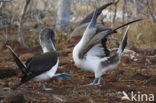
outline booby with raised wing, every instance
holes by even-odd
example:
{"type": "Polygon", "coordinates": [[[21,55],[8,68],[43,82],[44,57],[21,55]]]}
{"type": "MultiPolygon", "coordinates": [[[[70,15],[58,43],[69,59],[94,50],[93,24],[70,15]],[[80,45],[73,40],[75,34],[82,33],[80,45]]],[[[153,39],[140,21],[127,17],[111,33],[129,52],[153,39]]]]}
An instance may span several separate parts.
{"type": "Polygon", "coordinates": [[[71,76],[71,74],[69,73],[65,73],[55,74],[57,70],[59,62],[58,53],[57,55],[56,49],[54,45],[54,38],[55,34],[53,30],[49,28],[46,28],[42,30],[40,34],[40,44],[43,50],[43,53],[41,54],[30,57],[26,62],[27,63],[24,63],[20,60],[16,54],[9,45],[7,47],[10,51],[11,52],[16,63],[24,75],[20,81],[19,86],[24,83],[32,79],[36,81],[41,81],[42,86],[44,90],[53,90],[50,88],[46,88],[43,81],[48,80],[53,77],[61,76],[61,79],[66,78],[70,78],[71,76]]]}
{"type": "Polygon", "coordinates": [[[141,20],[142,19],[135,20],[131,22],[129,22],[114,29],[113,30],[109,29],[99,33],[96,33],[96,20],[98,15],[97,14],[97,10],[95,10],[94,15],[91,20],[84,33],[81,39],[75,47],[74,46],[73,53],[73,59],[77,67],[87,70],[92,71],[95,73],[95,78],[93,82],[87,85],[99,85],[101,80],[102,75],[108,70],[113,69],[118,65],[121,57],[121,55],[123,51],[126,46],[127,42],[127,32],[124,36],[117,53],[115,55],[111,56],[108,54],[110,54],[108,49],[106,47],[106,43],[107,39],[106,37],[111,34],[115,32],[114,31],[118,30],[118,29],[130,24],[141,20]],[[96,82],[98,78],[98,82],[96,84],[96,82]]]}

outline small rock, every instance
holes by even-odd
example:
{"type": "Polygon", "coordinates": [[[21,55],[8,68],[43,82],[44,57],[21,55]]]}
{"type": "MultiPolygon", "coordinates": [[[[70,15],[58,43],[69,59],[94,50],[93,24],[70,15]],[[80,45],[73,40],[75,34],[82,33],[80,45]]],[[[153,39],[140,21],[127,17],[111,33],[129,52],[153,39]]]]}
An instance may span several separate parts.
{"type": "Polygon", "coordinates": [[[0,67],[0,79],[7,78],[13,76],[17,74],[15,69],[8,67],[0,67]]]}
{"type": "Polygon", "coordinates": [[[26,100],[25,99],[23,94],[15,94],[17,95],[13,95],[9,97],[8,98],[8,103],[25,103],[26,100]]]}
{"type": "Polygon", "coordinates": [[[126,56],[123,56],[120,61],[123,63],[128,64],[130,63],[130,58],[126,56]]]}
{"type": "Polygon", "coordinates": [[[0,81],[0,85],[4,87],[8,87],[8,82],[6,82],[2,81],[1,83],[0,81]]]}
{"type": "Polygon", "coordinates": [[[147,82],[147,85],[156,85],[156,77],[154,77],[150,78],[147,82]]]}
{"type": "Polygon", "coordinates": [[[150,76],[146,76],[139,73],[137,73],[133,75],[132,78],[139,80],[146,80],[150,78],[150,76]]]}
{"type": "Polygon", "coordinates": [[[41,103],[48,103],[48,98],[46,97],[42,97],[41,99],[41,103]]]}

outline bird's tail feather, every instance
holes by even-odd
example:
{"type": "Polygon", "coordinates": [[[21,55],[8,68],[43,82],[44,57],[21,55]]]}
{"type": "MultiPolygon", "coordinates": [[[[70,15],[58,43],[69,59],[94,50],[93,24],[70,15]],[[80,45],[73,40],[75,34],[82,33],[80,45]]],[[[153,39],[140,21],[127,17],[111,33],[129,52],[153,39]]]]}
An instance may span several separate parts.
{"type": "Polygon", "coordinates": [[[134,20],[132,21],[122,25],[112,30],[111,32],[114,32],[115,31],[128,25],[142,20],[143,19],[136,19],[138,20],[134,20]]]}
{"type": "Polygon", "coordinates": [[[117,30],[126,26],[130,24],[132,24],[136,22],[143,20],[141,19],[136,19],[138,20],[134,20],[132,21],[127,23],[117,27],[118,28],[112,29],[114,30],[108,31],[108,32],[105,36],[105,37],[111,34],[116,32],[117,30]]]}
{"type": "Polygon", "coordinates": [[[121,43],[117,52],[119,55],[123,52],[127,44],[127,38],[128,34],[129,26],[128,26],[125,32],[125,34],[123,38],[121,43]]]}
{"type": "Polygon", "coordinates": [[[24,63],[20,60],[16,54],[12,49],[11,47],[7,45],[6,47],[9,49],[14,59],[14,60],[19,68],[20,68],[23,74],[27,74],[26,68],[27,69],[24,63]]]}
{"type": "Polygon", "coordinates": [[[98,14],[101,14],[102,10],[115,3],[113,2],[109,2],[111,3],[108,3],[104,5],[99,8],[98,9],[98,14]]]}

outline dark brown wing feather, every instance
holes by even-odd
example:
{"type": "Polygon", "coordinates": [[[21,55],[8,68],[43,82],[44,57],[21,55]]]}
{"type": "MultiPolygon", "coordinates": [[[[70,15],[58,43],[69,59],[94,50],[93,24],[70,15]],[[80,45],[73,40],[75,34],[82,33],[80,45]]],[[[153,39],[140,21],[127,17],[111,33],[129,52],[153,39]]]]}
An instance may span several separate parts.
{"type": "Polygon", "coordinates": [[[51,69],[57,62],[57,54],[54,50],[53,52],[50,52],[34,56],[27,60],[26,64],[27,68],[29,71],[29,72],[36,73],[42,73],[47,71],[51,69]]]}

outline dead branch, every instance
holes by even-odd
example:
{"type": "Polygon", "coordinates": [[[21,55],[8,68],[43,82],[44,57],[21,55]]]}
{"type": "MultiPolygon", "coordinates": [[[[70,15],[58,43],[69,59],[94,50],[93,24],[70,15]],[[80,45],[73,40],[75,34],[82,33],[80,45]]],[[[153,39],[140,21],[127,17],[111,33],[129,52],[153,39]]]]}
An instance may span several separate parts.
{"type": "Polygon", "coordinates": [[[23,22],[23,18],[28,6],[30,2],[30,0],[26,0],[25,4],[22,11],[21,12],[20,18],[19,21],[20,25],[19,23],[18,36],[18,38],[20,42],[23,46],[27,47],[24,41],[23,34],[22,35],[23,22]]]}
{"type": "MultiPolygon", "coordinates": [[[[125,14],[127,7],[126,8],[127,4],[127,2],[128,1],[124,0],[122,11],[122,24],[124,24],[125,20],[125,14]]],[[[124,32],[124,28],[122,28],[122,34],[124,32]]]]}
{"type": "Polygon", "coordinates": [[[114,27],[114,25],[116,18],[117,6],[117,5],[119,2],[119,0],[117,0],[114,4],[114,14],[112,23],[112,27],[114,27]]]}
{"type": "Polygon", "coordinates": [[[147,0],[148,7],[150,12],[150,14],[154,23],[156,23],[156,19],[154,13],[153,14],[152,2],[153,4],[152,0],[147,0]]]}
{"type": "Polygon", "coordinates": [[[2,14],[3,2],[0,2],[0,16],[2,16],[2,14]]]}
{"type": "Polygon", "coordinates": [[[1,0],[0,3],[0,17],[2,14],[2,8],[3,8],[5,3],[8,2],[10,2],[10,0],[1,0]]]}

